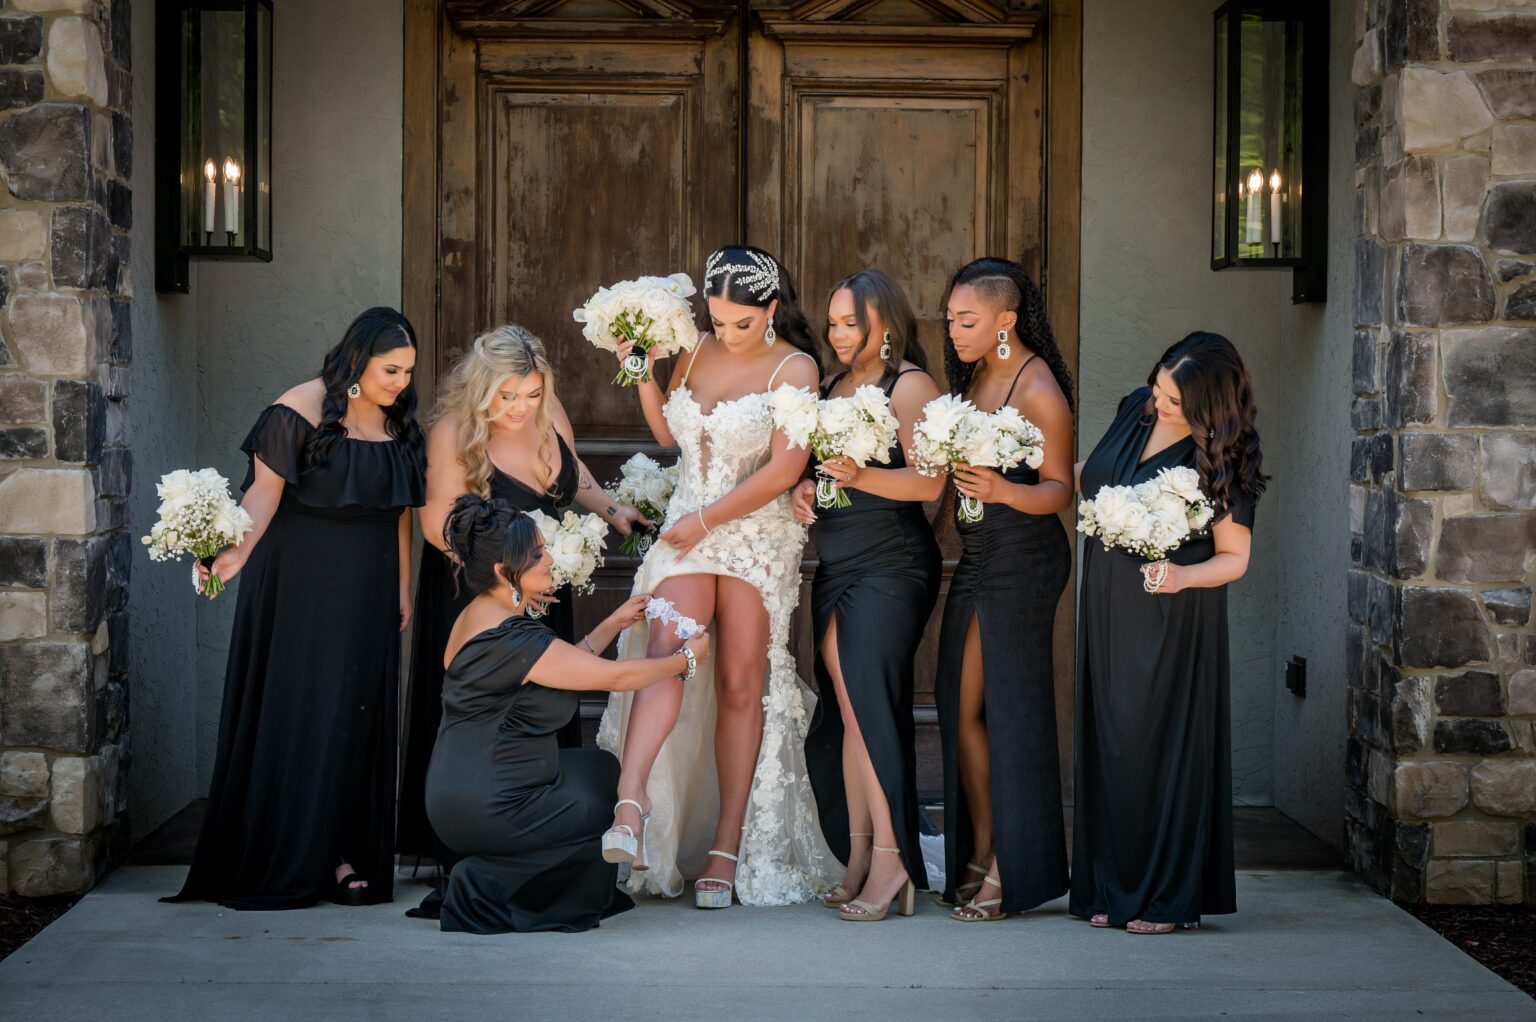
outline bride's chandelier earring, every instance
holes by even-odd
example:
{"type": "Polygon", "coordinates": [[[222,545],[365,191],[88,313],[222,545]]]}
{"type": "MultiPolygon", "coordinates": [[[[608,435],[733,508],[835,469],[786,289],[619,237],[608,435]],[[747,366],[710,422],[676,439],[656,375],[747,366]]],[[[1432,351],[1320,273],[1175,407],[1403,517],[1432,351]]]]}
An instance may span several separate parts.
{"type": "Polygon", "coordinates": [[[770,347],[774,345],[777,339],[777,335],[772,322],[770,318],[766,328],[764,337],[766,344],[770,347]]]}
{"type": "Polygon", "coordinates": [[[889,331],[885,331],[883,335],[883,341],[879,351],[879,356],[882,361],[889,361],[892,356],[891,335],[889,331]]]}
{"type": "Polygon", "coordinates": [[[346,393],[349,399],[355,400],[361,397],[362,391],[359,383],[355,382],[347,389],[346,393]]]}
{"type": "Polygon", "coordinates": [[[1008,360],[1011,356],[1011,348],[1008,342],[1008,335],[1006,330],[999,330],[997,337],[999,342],[996,349],[999,360],[1008,360]]]}

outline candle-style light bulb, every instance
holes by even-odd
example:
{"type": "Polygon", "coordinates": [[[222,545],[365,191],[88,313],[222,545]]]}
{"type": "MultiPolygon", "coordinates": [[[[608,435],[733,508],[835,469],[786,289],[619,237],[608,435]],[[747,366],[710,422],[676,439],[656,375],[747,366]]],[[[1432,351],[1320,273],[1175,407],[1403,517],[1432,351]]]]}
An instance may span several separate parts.
{"type": "MultiPolygon", "coordinates": [[[[1279,171],[1274,169],[1269,179],[1270,202],[1271,242],[1278,247],[1281,241],[1281,177],[1279,171]]],[[[1277,250],[1276,255],[1280,255],[1277,250]]]]}
{"type": "Polygon", "coordinates": [[[203,170],[205,178],[204,192],[203,229],[205,235],[210,235],[214,229],[215,213],[215,208],[217,197],[217,168],[213,160],[209,157],[205,162],[203,170]]]}
{"type": "Polygon", "coordinates": [[[239,203],[241,167],[232,157],[226,157],[223,167],[225,186],[225,230],[230,236],[230,243],[233,244],[233,236],[239,233],[239,203]]]}
{"type": "Polygon", "coordinates": [[[1259,168],[1254,168],[1247,180],[1247,200],[1245,222],[1245,241],[1249,244],[1261,244],[1263,239],[1262,225],[1259,198],[1264,186],[1264,178],[1259,168]]]}

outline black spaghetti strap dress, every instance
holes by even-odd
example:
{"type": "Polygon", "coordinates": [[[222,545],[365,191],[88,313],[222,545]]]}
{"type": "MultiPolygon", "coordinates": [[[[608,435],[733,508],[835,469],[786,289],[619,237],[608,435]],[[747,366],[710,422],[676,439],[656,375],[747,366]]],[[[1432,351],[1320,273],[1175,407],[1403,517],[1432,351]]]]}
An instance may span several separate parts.
{"type": "Polygon", "coordinates": [[[241,448],[253,459],[242,489],[252,485],[257,457],[285,480],[281,503],[239,576],[213,775],[193,863],[181,892],[170,900],[211,900],[235,909],[287,909],[312,905],[334,886],[334,869],[345,859],[368,884],[362,897],[368,904],[392,901],[396,737],[401,638],[399,627],[399,524],[402,513],[425,502],[421,453],[397,441],[340,440],[322,467],[305,464],[304,446],[314,427],[292,408],[274,404],[263,411],[241,448]]]}
{"type": "MultiPolygon", "coordinates": [[[[984,711],[988,740],[994,842],[1003,912],[1024,911],[1061,896],[1069,887],[1053,681],[1053,637],[1056,609],[1071,572],[1072,546],[1057,515],[1029,515],[1002,504],[985,504],[982,522],[957,524],[964,547],[950,585],[941,628],[935,693],[941,736],[945,791],[946,901],[955,901],[955,886],[966,881],[966,865],[973,860],[973,826],[959,777],[958,724],[962,665],[967,631],[974,616],[979,629],[984,679],[984,711]]],[[[1012,483],[1038,484],[1039,474],[1022,463],[1002,475],[1012,483]]]]}
{"type": "MultiPolygon", "coordinates": [[[[1134,919],[1157,923],[1197,923],[1202,916],[1236,912],[1231,788],[1230,667],[1226,587],[1188,589],[1169,595],[1146,594],[1140,569],[1144,559],[1091,538],[1084,542],[1078,641],[1074,846],[1070,912],[1085,918],[1104,912],[1117,928],[1134,919]]],[[[1151,391],[1142,387],[1122,401],[1117,416],[1083,466],[1080,492],[1090,498],[1106,485],[1133,485],[1173,466],[1196,467],[1194,442],[1187,437],[1141,462],[1153,421],[1144,415],[1151,391]]],[[[1197,564],[1215,555],[1210,534],[1190,538],[1168,557],[1175,564],[1197,564]]],[[[1242,494],[1225,511],[1235,522],[1253,528],[1255,500],[1242,494]]]]}
{"type": "MultiPolygon", "coordinates": [[[[899,847],[910,878],[920,890],[928,884],[919,838],[913,709],[914,659],[938,596],[942,557],[920,502],[898,501],[853,489],[849,507],[819,509],[811,532],[820,559],[812,584],[812,614],[816,638],[815,672],[820,695],[806,741],[807,765],[827,846],[846,864],[850,853],[849,818],[842,764],[844,725],[832,681],[821,656],[821,641],[835,615],[838,625],[838,652],[848,696],[890,812],[899,847]]],[[[900,443],[891,447],[887,469],[907,466],[900,443]]]]}
{"type": "MultiPolygon", "coordinates": [[[[437,547],[423,541],[414,614],[414,636],[406,712],[398,826],[396,848],[399,854],[438,858],[440,850],[434,840],[424,811],[423,786],[442,714],[443,656],[453,624],[474,595],[456,586],[450,561],[437,547]]],[[[557,432],[560,467],[550,490],[542,493],[492,466],[491,495],[522,511],[537,510],[556,518],[575,496],[579,474],[575,456],[557,432]]],[[[576,643],[573,600],[568,587],[557,592],[560,602],[553,605],[545,619],[559,639],[576,643]]],[[[557,736],[563,747],[581,746],[580,715],[573,717],[557,736]]]]}
{"type": "Polygon", "coordinates": [[[482,933],[550,931],[577,932],[597,926],[600,920],[633,907],[633,901],[617,887],[618,866],[602,860],[600,838],[611,822],[619,772],[619,761],[605,750],[559,748],[555,735],[579,710],[576,692],[549,688],[524,679],[556,636],[543,622],[516,615],[470,639],[456,655],[443,680],[443,716],[426,779],[424,806],[435,831],[458,858],[448,874],[439,923],[443,931],[482,933]]]}

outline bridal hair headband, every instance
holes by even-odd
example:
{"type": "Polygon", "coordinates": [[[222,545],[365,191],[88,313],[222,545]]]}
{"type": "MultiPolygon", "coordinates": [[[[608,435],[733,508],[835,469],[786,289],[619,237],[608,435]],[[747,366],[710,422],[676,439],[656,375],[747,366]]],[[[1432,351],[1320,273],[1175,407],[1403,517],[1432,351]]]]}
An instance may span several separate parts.
{"type": "Polygon", "coordinates": [[[778,265],[771,257],[750,251],[745,253],[749,263],[726,263],[726,251],[722,249],[712,253],[707,262],[703,285],[707,289],[711,281],[717,277],[732,277],[758,301],[765,303],[778,291],[780,281],[778,265]]]}

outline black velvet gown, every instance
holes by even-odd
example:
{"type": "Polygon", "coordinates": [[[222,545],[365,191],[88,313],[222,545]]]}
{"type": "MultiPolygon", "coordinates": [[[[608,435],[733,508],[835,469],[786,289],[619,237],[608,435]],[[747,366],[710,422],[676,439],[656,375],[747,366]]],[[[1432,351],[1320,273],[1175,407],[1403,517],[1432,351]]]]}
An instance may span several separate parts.
{"type": "Polygon", "coordinates": [[[399,519],[406,509],[424,503],[422,458],[397,441],[340,440],[322,467],[307,467],[302,448],[315,427],[289,407],[274,404],[263,411],[241,448],[254,459],[242,488],[253,482],[255,457],[286,480],[280,505],[239,576],[213,776],[194,859],[182,891],[171,900],[212,900],[236,909],[286,909],[312,905],[334,886],[334,869],[346,859],[368,883],[363,900],[373,903],[392,901],[394,806],[399,665],[399,519]]]}
{"type": "MultiPolygon", "coordinates": [[[[986,504],[981,523],[957,523],[964,548],[949,589],[942,623],[935,692],[941,735],[945,782],[946,901],[954,902],[956,884],[982,879],[965,876],[967,863],[974,861],[973,825],[959,777],[958,724],[962,665],[967,631],[974,616],[978,624],[984,673],[984,713],[988,738],[994,841],[1003,912],[1024,911],[1061,896],[1069,886],[1054,695],[1053,644],[1055,613],[1071,570],[1071,544],[1057,515],[1029,515],[1002,504],[986,504]]],[[[1039,472],[1021,464],[1003,474],[1011,482],[1036,485],[1039,472]]]]}
{"type": "Polygon", "coordinates": [[[456,655],[443,681],[443,719],[426,779],[426,812],[435,831],[458,858],[449,873],[441,909],[441,930],[480,933],[549,931],[578,932],[597,926],[600,920],[633,907],[631,899],[616,887],[618,866],[602,860],[600,838],[611,822],[619,772],[619,760],[604,750],[559,748],[555,736],[579,710],[576,692],[548,688],[524,679],[556,636],[545,623],[517,615],[471,638],[456,655]]]}
{"type": "MultiPolygon", "coordinates": [[[[441,858],[424,811],[423,786],[442,714],[443,655],[454,623],[473,595],[456,586],[449,560],[437,547],[423,541],[414,614],[414,632],[411,671],[407,700],[396,849],[399,854],[441,858]]],[[[579,475],[575,456],[557,432],[560,467],[550,491],[542,493],[492,466],[491,495],[522,511],[537,510],[556,518],[575,495],[579,475]]],[[[568,587],[557,592],[560,602],[552,606],[545,620],[561,640],[576,643],[572,596],[568,587]]],[[[580,716],[574,716],[558,735],[562,746],[581,746],[580,716]]]]}
{"type": "MultiPolygon", "coordinates": [[[[835,614],[838,624],[838,652],[849,699],[890,811],[898,846],[913,883],[926,890],[927,878],[919,840],[913,709],[914,659],[938,595],[942,557],[920,502],[902,502],[852,489],[850,507],[819,509],[811,531],[820,561],[812,585],[812,610],[816,639],[815,669],[820,697],[806,741],[807,765],[827,846],[846,864],[850,851],[849,818],[842,764],[844,725],[834,688],[821,656],[821,641],[835,614]]],[[[891,447],[888,469],[906,467],[900,443],[891,447]]]]}
{"type": "MultiPolygon", "coordinates": [[[[1168,596],[1144,592],[1140,557],[1087,538],[1084,544],[1079,622],[1074,843],[1070,912],[1084,918],[1107,912],[1113,927],[1138,919],[1158,923],[1184,923],[1236,911],[1231,797],[1230,682],[1226,587],[1184,590],[1168,596]]],[[[1143,414],[1151,391],[1143,387],[1122,401],[1117,416],[1082,468],[1081,493],[1090,498],[1105,485],[1131,485],[1154,477],[1163,467],[1194,466],[1195,444],[1187,437],[1141,462],[1153,419],[1143,414]]],[[[1188,540],[1168,557],[1175,564],[1197,564],[1215,555],[1214,540],[1208,535],[1188,540]]],[[[1228,509],[1234,521],[1252,528],[1255,502],[1241,496],[1228,509]]]]}

